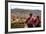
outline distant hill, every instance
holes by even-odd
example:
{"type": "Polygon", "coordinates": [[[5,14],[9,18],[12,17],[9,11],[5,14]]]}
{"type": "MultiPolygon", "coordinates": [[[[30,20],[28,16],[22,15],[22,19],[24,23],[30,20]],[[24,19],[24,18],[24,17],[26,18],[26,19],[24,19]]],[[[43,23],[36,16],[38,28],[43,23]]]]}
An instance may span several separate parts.
{"type": "Polygon", "coordinates": [[[41,11],[39,10],[28,10],[22,9],[14,8],[16,9],[11,9],[11,13],[12,13],[19,16],[29,16],[30,12],[31,13],[35,16],[38,16],[36,15],[41,16],[41,11]]]}

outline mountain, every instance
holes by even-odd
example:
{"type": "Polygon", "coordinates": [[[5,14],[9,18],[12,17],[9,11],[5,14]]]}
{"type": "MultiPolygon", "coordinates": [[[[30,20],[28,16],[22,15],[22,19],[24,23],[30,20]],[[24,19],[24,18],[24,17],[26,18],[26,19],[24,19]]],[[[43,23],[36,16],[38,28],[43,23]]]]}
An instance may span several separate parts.
{"type": "Polygon", "coordinates": [[[39,10],[30,10],[26,9],[28,10],[22,9],[14,8],[16,9],[11,9],[11,13],[12,13],[18,16],[29,16],[30,12],[31,13],[35,16],[41,16],[41,11],[39,10]]]}

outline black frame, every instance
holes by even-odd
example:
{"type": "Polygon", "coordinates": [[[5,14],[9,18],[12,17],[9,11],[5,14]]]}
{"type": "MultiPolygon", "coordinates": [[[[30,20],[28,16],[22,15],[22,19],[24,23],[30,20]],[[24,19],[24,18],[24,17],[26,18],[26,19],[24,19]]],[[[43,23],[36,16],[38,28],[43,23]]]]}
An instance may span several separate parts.
{"type": "Polygon", "coordinates": [[[43,2],[44,3],[40,2],[31,2],[19,1],[5,1],[5,33],[17,33],[28,32],[34,32],[45,31],[45,3],[43,2]],[[26,31],[20,31],[12,32],[8,32],[8,2],[12,2],[21,3],[26,3],[37,4],[43,4],[43,8],[44,6],[43,11],[43,18],[44,18],[43,22],[44,22],[43,26],[43,30],[38,30],[26,31]]]}

